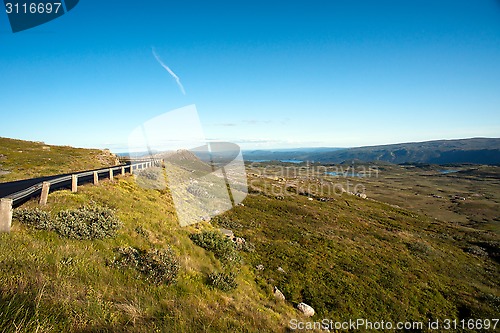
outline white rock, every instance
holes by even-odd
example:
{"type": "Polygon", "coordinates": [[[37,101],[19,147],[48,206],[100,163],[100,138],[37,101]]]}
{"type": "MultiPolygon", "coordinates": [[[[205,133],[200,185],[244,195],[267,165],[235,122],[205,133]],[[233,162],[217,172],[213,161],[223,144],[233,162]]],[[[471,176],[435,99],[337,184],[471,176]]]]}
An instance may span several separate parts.
{"type": "Polygon", "coordinates": [[[305,316],[310,317],[311,317],[315,314],[315,310],[310,306],[304,303],[300,303],[297,305],[297,309],[302,312],[305,316]]]}
{"type": "Polygon", "coordinates": [[[283,293],[276,287],[274,287],[274,296],[279,300],[285,301],[286,299],[283,293]]]}

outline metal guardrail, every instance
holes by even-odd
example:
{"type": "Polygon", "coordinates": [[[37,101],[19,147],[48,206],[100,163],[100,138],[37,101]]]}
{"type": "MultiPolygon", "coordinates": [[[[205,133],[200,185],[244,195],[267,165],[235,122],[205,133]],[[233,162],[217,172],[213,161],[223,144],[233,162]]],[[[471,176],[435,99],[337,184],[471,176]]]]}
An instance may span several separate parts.
{"type": "MultiPolygon", "coordinates": [[[[123,168],[128,169],[134,168],[132,167],[147,164],[147,163],[140,163],[127,165],[123,165],[102,169],[91,171],[82,172],[64,176],[47,181],[51,186],[61,184],[72,180],[72,176],[75,175],[79,178],[84,177],[92,176],[96,171],[98,175],[105,173],[109,173],[111,169],[114,172],[123,168]]],[[[25,199],[29,199],[36,193],[42,189],[43,183],[44,182],[40,182],[23,190],[19,191],[5,197],[13,200],[14,204],[25,199]]]]}
{"type": "MultiPolygon", "coordinates": [[[[96,179],[88,178],[97,174],[97,180],[100,174],[106,174],[108,179],[114,177],[116,171],[121,171],[121,173],[131,173],[155,166],[162,166],[163,160],[157,159],[150,159],[148,160],[131,160],[129,164],[124,164],[117,166],[95,170],[87,171],[66,175],[38,183],[16,192],[8,195],[1,199],[0,210],[0,232],[4,231],[9,232],[12,218],[12,207],[41,193],[43,198],[44,194],[43,187],[48,184],[45,195],[45,202],[50,186],[54,189],[66,188],[67,183],[73,188],[76,184],[75,191],[79,181],[85,183],[95,182],[96,179]]],[[[43,201],[41,198],[41,204],[44,204],[43,201]]]]}

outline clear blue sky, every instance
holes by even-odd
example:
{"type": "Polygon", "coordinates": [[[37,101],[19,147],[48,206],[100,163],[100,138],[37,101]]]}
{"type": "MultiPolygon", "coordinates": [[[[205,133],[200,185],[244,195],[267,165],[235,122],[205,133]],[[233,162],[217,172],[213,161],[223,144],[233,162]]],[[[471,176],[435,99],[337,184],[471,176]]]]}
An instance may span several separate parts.
{"type": "Polygon", "coordinates": [[[440,139],[476,137],[500,137],[500,0],[383,1],[329,0],[286,1],[236,0],[226,1],[174,1],[82,0],[73,10],[56,20],[23,32],[12,34],[5,12],[0,12],[0,136],[85,147],[110,148],[115,151],[126,149],[128,135],[138,125],[165,112],[195,103],[207,138],[238,143],[244,148],[264,148],[325,146],[342,147],[440,139]],[[186,94],[182,93],[175,80],[156,60],[152,51],[153,46],[164,63],[180,78],[186,94]]]}

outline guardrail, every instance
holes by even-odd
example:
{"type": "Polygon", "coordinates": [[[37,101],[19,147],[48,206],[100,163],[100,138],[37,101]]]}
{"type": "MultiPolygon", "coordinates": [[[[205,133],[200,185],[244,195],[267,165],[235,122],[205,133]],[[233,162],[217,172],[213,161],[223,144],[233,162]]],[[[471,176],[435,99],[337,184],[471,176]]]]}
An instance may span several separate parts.
{"type": "Polygon", "coordinates": [[[12,213],[13,207],[34,197],[40,195],[39,205],[46,205],[50,189],[54,190],[71,188],[72,192],[77,192],[78,185],[93,182],[96,186],[99,182],[100,176],[104,174],[104,177],[113,180],[115,175],[124,175],[128,173],[132,174],[141,170],[155,166],[160,166],[164,161],[155,159],[147,161],[135,163],[131,160],[131,164],[123,165],[95,170],[66,175],[36,184],[6,196],[0,199],[0,232],[10,232],[12,217],[12,213]]]}

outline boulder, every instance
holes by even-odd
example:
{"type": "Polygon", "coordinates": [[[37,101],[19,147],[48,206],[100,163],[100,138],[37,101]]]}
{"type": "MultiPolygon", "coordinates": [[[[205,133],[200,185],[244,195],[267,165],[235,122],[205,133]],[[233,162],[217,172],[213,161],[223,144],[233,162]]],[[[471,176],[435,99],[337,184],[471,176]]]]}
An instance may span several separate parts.
{"type": "Polygon", "coordinates": [[[310,317],[311,317],[315,314],[315,310],[310,306],[304,303],[300,303],[297,305],[297,309],[302,312],[305,316],[310,317]]]}
{"type": "Polygon", "coordinates": [[[279,267],[278,266],[277,271],[281,273],[286,274],[285,270],[281,267],[279,267]]]}
{"type": "Polygon", "coordinates": [[[286,299],[283,293],[276,287],[274,287],[274,296],[279,300],[285,301],[286,299]]]}

